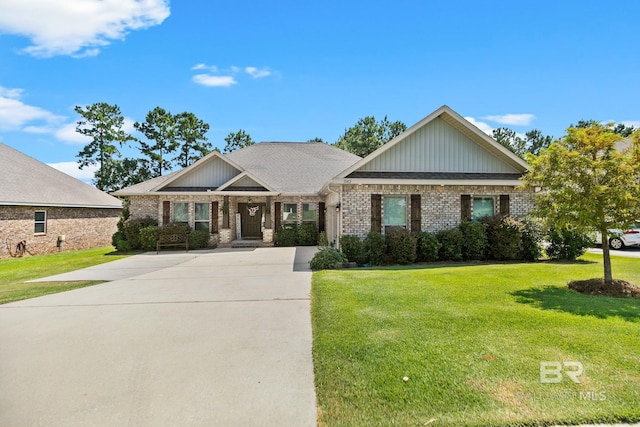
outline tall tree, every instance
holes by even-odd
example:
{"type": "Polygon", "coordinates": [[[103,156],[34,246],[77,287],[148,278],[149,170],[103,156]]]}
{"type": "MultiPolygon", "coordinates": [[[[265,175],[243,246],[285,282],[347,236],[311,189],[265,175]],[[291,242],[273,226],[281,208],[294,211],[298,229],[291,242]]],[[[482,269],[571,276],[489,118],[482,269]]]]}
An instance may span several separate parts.
{"type": "MultiPolygon", "coordinates": [[[[608,126],[611,130],[613,132],[620,135],[625,138],[630,136],[636,130],[633,125],[629,126],[622,123],[615,124],[608,124],[608,126]]],[[[577,125],[574,127],[579,128],[585,128],[590,126],[594,124],[599,124],[601,123],[595,120],[591,119],[589,120],[579,120],[577,125]]]]}
{"type": "Polygon", "coordinates": [[[175,152],[179,145],[176,135],[177,133],[177,122],[176,117],[169,112],[160,107],[157,107],[148,113],[144,122],[134,122],[134,128],[144,134],[148,141],[139,141],[141,154],[146,157],[142,160],[148,165],[152,177],[162,176],[164,171],[172,169],[171,160],[169,155],[175,152]]]}
{"type": "Polygon", "coordinates": [[[533,129],[533,130],[526,132],[525,136],[526,144],[526,148],[527,152],[538,155],[542,149],[547,148],[553,141],[553,137],[547,135],[543,135],[541,131],[537,129],[533,129]]]}
{"type": "Polygon", "coordinates": [[[549,224],[564,227],[570,227],[583,232],[598,231],[602,234],[604,269],[604,281],[609,284],[613,281],[608,243],[609,229],[624,229],[640,217],[640,130],[633,134],[631,147],[622,153],[616,149],[616,142],[622,139],[621,135],[614,132],[613,124],[603,125],[596,122],[592,122],[583,127],[569,127],[566,136],[541,151],[540,156],[529,156],[530,169],[525,178],[525,185],[529,187],[541,187],[542,191],[536,194],[536,211],[541,218],[545,218],[549,224]]]}
{"type": "Polygon", "coordinates": [[[105,191],[112,191],[117,185],[112,180],[112,176],[110,172],[120,155],[118,147],[134,139],[123,130],[124,119],[118,106],[105,103],[94,103],[93,105],[84,107],[75,105],[75,110],[81,117],[76,126],[76,131],[81,134],[92,138],[91,142],[84,147],[77,155],[80,169],[89,166],[98,165],[98,169],[95,174],[93,182],[96,188],[105,191]]]}
{"type": "Polygon", "coordinates": [[[500,127],[502,128],[497,128],[492,131],[494,139],[501,144],[519,156],[523,156],[526,151],[526,140],[517,135],[517,133],[511,129],[504,127],[500,127]]]}
{"type": "Polygon", "coordinates": [[[326,143],[322,138],[318,137],[314,137],[314,138],[307,140],[307,142],[311,142],[311,143],[315,142],[322,143],[326,143]]]}
{"type": "Polygon", "coordinates": [[[381,122],[377,122],[374,116],[368,116],[359,120],[353,127],[346,129],[344,134],[338,140],[335,145],[339,148],[362,157],[364,157],[377,149],[406,130],[407,126],[401,121],[390,122],[386,115],[381,122]]]}
{"type": "Polygon", "coordinates": [[[226,145],[224,149],[224,153],[229,153],[238,149],[244,148],[253,145],[254,143],[249,134],[247,134],[242,128],[237,132],[231,132],[225,139],[226,145]]]}
{"type": "Polygon", "coordinates": [[[109,176],[109,182],[108,187],[102,190],[109,192],[116,191],[123,188],[131,186],[152,178],[149,170],[145,164],[134,158],[124,158],[115,160],[107,165],[105,169],[106,174],[109,176]]]}
{"type": "Polygon", "coordinates": [[[188,166],[210,152],[212,147],[205,135],[209,129],[209,125],[195,116],[195,114],[188,112],[184,112],[176,115],[177,126],[176,133],[176,138],[179,144],[178,154],[175,160],[178,166],[183,168],[188,166]]]}

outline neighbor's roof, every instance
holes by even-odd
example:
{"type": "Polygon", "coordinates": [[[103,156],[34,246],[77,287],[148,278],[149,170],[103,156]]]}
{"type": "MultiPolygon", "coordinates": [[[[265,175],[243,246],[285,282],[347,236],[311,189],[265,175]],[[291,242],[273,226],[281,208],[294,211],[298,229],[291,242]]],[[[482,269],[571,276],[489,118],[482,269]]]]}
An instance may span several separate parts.
{"type": "Polygon", "coordinates": [[[120,200],[49,166],[4,144],[0,143],[0,157],[2,164],[0,171],[0,205],[45,206],[68,207],[112,208],[121,208],[122,204],[120,200]]]}
{"type": "MultiPolygon", "coordinates": [[[[227,154],[211,153],[185,169],[120,190],[113,194],[122,196],[153,194],[172,188],[172,183],[213,164],[216,158],[220,158],[237,169],[238,174],[210,191],[224,191],[243,174],[263,186],[270,192],[294,195],[317,194],[328,181],[336,174],[360,160],[360,157],[324,143],[274,142],[262,142],[227,154]]],[[[206,189],[193,189],[197,191],[206,191],[206,189]]]]}

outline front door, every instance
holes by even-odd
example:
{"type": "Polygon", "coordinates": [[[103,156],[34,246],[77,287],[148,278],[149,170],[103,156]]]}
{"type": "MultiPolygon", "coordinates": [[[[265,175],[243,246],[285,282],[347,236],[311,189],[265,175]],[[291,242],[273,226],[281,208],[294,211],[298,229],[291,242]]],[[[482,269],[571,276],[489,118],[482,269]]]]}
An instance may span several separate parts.
{"type": "Polygon", "coordinates": [[[264,214],[265,204],[261,203],[238,203],[238,209],[241,215],[241,239],[262,239],[262,219],[264,214]]]}

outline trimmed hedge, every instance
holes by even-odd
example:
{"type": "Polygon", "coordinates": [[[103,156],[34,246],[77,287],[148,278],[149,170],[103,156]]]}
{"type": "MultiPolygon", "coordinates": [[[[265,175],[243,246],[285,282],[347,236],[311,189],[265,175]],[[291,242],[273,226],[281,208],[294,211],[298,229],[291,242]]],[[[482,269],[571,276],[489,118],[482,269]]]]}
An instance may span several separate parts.
{"type": "Polygon", "coordinates": [[[462,261],[462,240],[463,236],[461,231],[457,228],[440,231],[436,233],[436,237],[441,246],[438,253],[438,259],[444,261],[462,261]]]}
{"type": "Polygon", "coordinates": [[[347,258],[349,262],[355,262],[359,264],[363,264],[367,262],[364,250],[364,246],[363,243],[359,237],[354,235],[344,235],[340,237],[340,247],[342,252],[347,258]]]}
{"type": "Polygon", "coordinates": [[[334,248],[328,247],[323,247],[314,255],[310,262],[310,268],[315,271],[315,270],[330,269],[335,269],[337,264],[347,262],[346,256],[341,252],[334,248]]]}
{"type": "Polygon", "coordinates": [[[189,235],[189,249],[196,249],[207,248],[209,245],[209,232],[205,230],[193,230],[189,235]]]}
{"type": "Polygon", "coordinates": [[[296,246],[298,243],[298,233],[296,224],[286,224],[281,226],[281,228],[276,231],[275,240],[275,245],[281,247],[287,247],[296,246]]]}
{"type": "Polygon", "coordinates": [[[297,244],[304,246],[314,246],[318,244],[318,231],[317,227],[315,223],[304,223],[297,229],[297,244]]]}
{"type": "Polygon", "coordinates": [[[142,249],[140,237],[140,231],[144,228],[151,226],[157,226],[157,222],[154,218],[148,217],[142,218],[130,218],[124,221],[123,229],[123,233],[127,242],[128,242],[133,250],[142,249]]]}
{"type": "Polygon", "coordinates": [[[481,260],[485,259],[485,254],[487,243],[486,225],[480,222],[475,222],[467,220],[463,220],[458,227],[462,234],[462,260],[481,260]]]}
{"type": "Polygon", "coordinates": [[[416,238],[408,231],[402,228],[390,228],[385,237],[387,248],[387,258],[390,263],[395,264],[410,264],[415,262],[417,254],[416,249],[416,238]]]}
{"type": "Polygon", "coordinates": [[[438,260],[438,253],[441,247],[441,244],[433,233],[423,232],[417,232],[415,236],[417,240],[417,256],[416,260],[420,262],[430,262],[438,260]]]}
{"type": "Polygon", "coordinates": [[[381,233],[374,231],[370,231],[365,238],[363,242],[363,246],[364,252],[366,257],[372,265],[381,265],[385,262],[386,245],[385,240],[381,233]]]}
{"type": "Polygon", "coordinates": [[[481,220],[487,226],[487,245],[486,254],[488,259],[499,260],[515,260],[519,258],[522,241],[522,224],[511,217],[493,216],[491,217],[486,217],[481,220]]]}
{"type": "Polygon", "coordinates": [[[591,247],[594,243],[593,239],[587,235],[570,229],[551,229],[549,233],[549,245],[546,250],[547,255],[552,259],[563,260],[568,260],[572,261],[585,253],[587,248],[591,247]]]}

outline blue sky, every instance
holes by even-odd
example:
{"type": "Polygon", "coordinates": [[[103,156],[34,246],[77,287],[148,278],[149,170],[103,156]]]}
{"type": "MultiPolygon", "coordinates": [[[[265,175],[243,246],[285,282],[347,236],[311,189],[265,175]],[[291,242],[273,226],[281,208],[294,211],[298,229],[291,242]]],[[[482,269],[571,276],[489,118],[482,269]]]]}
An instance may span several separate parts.
{"type": "Polygon", "coordinates": [[[522,133],[534,128],[559,138],[569,125],[583,118],[640,125],[640,34],[637,24],[640,14],[640,1],[471,1],[443,2],[419,1],[258,1],[68,0],[0,0],[0,141],[75,176],[88,178],[76,169],[76,156],[86,142],[74,130],[78,117],[73,106],[105,102],[119,105],[132,132],[132,121],[143,121],[147,112],[158,105],[174,113],[189,111],[210,124],[209,141],[222,149],[226,134],[243,128],[257,141],[304,141],[318,136],[332,143],[361,117],[372,115],[405,122],[409,127],[445,103],[486,131],[503,125],[522,133]]]}

